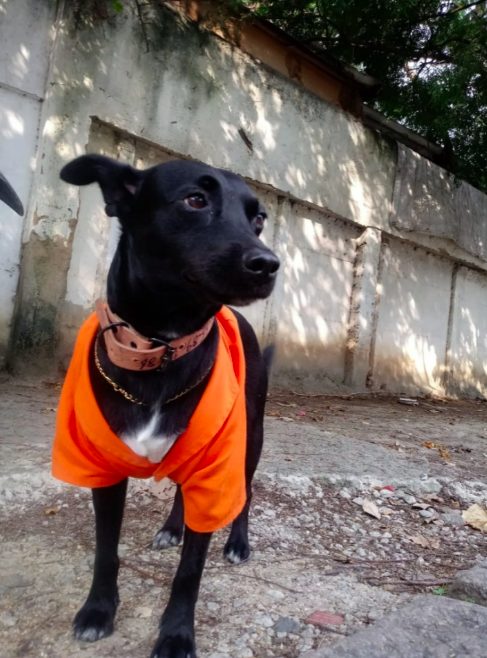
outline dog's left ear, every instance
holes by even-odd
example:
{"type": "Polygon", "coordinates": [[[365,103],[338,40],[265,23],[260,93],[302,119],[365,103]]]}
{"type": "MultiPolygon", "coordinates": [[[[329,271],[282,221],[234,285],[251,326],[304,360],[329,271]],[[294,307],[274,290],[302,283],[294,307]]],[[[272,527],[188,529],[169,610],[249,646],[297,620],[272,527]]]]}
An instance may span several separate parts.
{"type": "Polygon", "coordinates": [[[24,214],[23,206],[18,196],[13,188],[4,176],[0,173],[0,199],[16,212],[17,214],[22,215],[24,214]]]}
{"type": "Polygon", "coordinates": [[[82,186],[96,182],[100,186],[106,206],[105,211],[108,216],[115,216],[121,219],[128,215],[133,208],[135,199],[141,185],[144,173],[130,166],[101,155],[91,154],[76,158],[61,169],[60,176],[63,181],[76,185],[82,186]]]}

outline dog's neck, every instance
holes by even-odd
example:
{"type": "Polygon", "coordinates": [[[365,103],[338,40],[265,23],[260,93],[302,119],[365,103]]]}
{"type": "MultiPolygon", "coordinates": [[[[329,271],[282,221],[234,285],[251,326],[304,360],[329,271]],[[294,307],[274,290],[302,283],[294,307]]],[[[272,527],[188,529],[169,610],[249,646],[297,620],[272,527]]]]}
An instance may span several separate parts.
{"type": "Polygon", "coordinates": [[[107,285],[107,301],[112,310],[144,336],[153,337],[168,341],[191,333],[198,330],[213,316],[218,312],[220,306],[207,302],[180,283],[174,274],[168,274],[169,285],[164,286],[162,272],[157,272],[157,279],[143,271],[140,264],[120,244],[110,267],[107,285]]]}

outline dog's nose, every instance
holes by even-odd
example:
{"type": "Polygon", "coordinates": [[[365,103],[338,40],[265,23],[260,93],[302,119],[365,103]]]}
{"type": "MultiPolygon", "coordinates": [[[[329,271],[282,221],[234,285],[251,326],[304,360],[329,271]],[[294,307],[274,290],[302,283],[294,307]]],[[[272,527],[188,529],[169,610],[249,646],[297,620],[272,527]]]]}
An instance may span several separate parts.
{"type": "Polygon", "coordinates": [[[260,275],[274,275],[279,268],[280,264],[279,260],[272,252],[256,249],[248,252],[244,255],[243,262],[244,268],[253,274],[260,275]]]}

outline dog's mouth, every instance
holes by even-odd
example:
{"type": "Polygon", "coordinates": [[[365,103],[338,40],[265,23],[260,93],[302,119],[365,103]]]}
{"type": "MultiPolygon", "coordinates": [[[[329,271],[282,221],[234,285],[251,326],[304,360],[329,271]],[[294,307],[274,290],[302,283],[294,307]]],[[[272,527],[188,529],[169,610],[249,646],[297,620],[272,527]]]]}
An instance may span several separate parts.
{"type": "Polygon", "coordinates": [[[270,296],[273,290],[275,282],[275,278],[267,282],[250,287],[244,291],[238,293],[225,303],[237,306],[246,306],[258,300],[265,299],[270,296]]]}
{"type": "Polygon", "coordinates": [[[246,306],[257,300],[266,298],[272,293],[275,283],[276,276],[272,275],[259,282],[254,281],[250,282],[243,277],[242,281],[234,282],[230,281],[218,282],[219,283],[205,281],[199,276],[193,272],[184,272],[183,275],[186,281],[196,290],[198,294],[206,298],[209,302],[213,303],[237,306],[246,306]]]}

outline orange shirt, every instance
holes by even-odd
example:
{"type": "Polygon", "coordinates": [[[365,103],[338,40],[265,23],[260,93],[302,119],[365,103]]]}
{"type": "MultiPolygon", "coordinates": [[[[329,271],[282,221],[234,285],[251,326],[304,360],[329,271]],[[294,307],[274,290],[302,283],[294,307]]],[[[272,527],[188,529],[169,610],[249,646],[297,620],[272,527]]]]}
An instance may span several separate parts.
{"type": "Polygon", "coordinates": [[[245,485],[246,423],[245,392],[245,360],[237,319],[230,309],[223,307],[216,317],[219,331],[219,340],[215,363],[206,388],[185,432],[179,437],[160,463],[155,464],[133,452],[109,427],[94,397],[89,374],[89,359],[90,349],[99,327],[96,315],[92,314],[81,327],[63,387],[58,409],[56,431],[53,447],[52,473],[56,478],[75,485],[95,488],[112,485],[128,477],[147,478],[152,476],[157,480],[167,477],[181,485],[184,502],[185,524],[196,532],[210,532],[220,529],[235,519],[243,507],[246,498],[245,485]]]}

